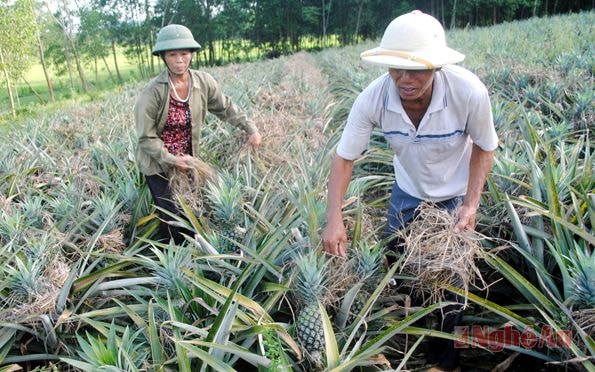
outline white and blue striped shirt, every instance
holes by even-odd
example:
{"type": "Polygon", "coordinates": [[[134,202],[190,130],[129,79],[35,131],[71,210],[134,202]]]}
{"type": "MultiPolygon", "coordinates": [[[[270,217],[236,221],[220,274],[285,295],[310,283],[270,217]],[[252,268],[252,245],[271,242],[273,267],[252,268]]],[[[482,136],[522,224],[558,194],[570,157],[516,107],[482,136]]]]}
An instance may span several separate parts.
{"type": "Polygon", "coordinates": [[[476,75],[462,67],[449,65],[436,72],[434,82],[431,102],[417,129],[406,114],[394,82],[388,74],[384,74],[369,85],[358,97],[352,107],[343,133],[337,149],[337,154],[344,159],[353,160],[361,156],[368,147],[371,134],[374,127],[380,128],[395,154],[393,160],[396,179],[400,188],[410,195],[424,200],[439,201],[465,195],[469,176],[469,163],[473,142],[485,151],[495,150],[498,144],[498,139],[493,123],[490,100],[486,88],[476,75]]]}

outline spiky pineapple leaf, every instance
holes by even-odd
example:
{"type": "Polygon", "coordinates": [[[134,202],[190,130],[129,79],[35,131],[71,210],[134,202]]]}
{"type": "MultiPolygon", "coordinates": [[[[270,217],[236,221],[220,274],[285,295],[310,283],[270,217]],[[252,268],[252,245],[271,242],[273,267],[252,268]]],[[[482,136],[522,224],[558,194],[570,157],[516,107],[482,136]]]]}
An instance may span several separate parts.
{"type": "Polygon", "coordinates": [[[338,366],[340,362],[340,357],[339,350],[335,334],[333,328],[332,324],[326,311],[325,307],[322,303],[318,302],[318,308],[320,312],[322,320],[324,333],[327,368],[334,368],[338,366]]]}

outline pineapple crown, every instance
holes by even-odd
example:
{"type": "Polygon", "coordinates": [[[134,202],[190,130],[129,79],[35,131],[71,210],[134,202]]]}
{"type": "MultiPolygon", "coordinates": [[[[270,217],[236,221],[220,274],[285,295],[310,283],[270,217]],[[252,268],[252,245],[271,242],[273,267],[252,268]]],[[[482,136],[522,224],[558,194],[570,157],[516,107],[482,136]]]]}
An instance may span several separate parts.
{"type": "Polygon", "coordinates": [[[384,249],[378,244],[373,245],[371,246],[365,242],[362,242],[353,250],[354,254],[354,266],[356,274],[361,278],[366,278],[374,275],[380,268],[384,254],[384,249]]]}
{"type": "Polygon", "coordinates": [[[208,192],[207,196],[212,206],[213,212],[216,218],[222,221],[227,221],[232,224],[240,219],[240,212],[243,201],[242,196],[241,184],[237,179],[226,173],[223,173],[219,175],[217,183],[208,182],[208,192]]]}
{"type": "Polygon", "coordinates": [[[591,308],[595,307],[595,251],[591,253],[578,249],[570,252],[573,264],[571,271],[573,283],[573,302],[581,308],[591,308]]]}
{"type": "Polygon", "coordinates": [[[363,284],[362,290],[370,292],[374,291],[381,280],[382,276],[382,266],[384,254],[384,248],[379,244],[370,245],[365,242],[360,241],[357,247],[351,251],[355,254],[352,259],[352,270],[363,284]]]}
{"type": "Polygon", "coordinates": [[[318,256],[317,251],[312,251],[305,255],[299,255],[296,261],[297,270],[297,276],[295,286],[295,294],[298,300],[305,304],[311,303],[317,301],[323,302],[326,295],[328,283],[328,265],[330,261],[327,261],[324,255],[318,256]]]}

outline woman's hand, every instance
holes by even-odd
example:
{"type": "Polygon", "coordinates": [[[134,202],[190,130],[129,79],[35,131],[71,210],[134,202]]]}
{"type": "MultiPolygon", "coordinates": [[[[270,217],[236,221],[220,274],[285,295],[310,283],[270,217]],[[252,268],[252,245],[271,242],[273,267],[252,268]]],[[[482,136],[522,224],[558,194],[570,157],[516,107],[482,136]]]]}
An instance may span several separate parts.
{"type": "Polygon", "coordinates": [[[193,158],[191,155],[184,155],[180,156],[177,156],[176,159],[175,167],[181,170],[187,170],[191,168],[191,162],[193,158]]]}
{"type": "Polygon", "coordinates": [[[260,145],[262,140],[262,138],[259,132],[255,132],[248,137],[247,142],[253,149],[257,149],[260,145]]]}

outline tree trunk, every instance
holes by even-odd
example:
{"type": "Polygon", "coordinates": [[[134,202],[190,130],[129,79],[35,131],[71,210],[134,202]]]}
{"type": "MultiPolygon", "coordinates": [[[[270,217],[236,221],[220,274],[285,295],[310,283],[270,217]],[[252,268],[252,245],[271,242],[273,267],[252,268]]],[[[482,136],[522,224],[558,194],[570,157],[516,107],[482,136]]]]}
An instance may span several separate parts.
{"type": "Polygon", "coordinates": [[[25,78],[23,75],[22,79],[25,83],[38,99],[42,104],[45,104],[46,102],[43,98],[30,84],[25,78]]]}
{"type": "Polygon", "coordinates": [[[455,28],[456,16],[456,8],[457,0],[454,0],[453,3],[452,12],[451,16],[450,29],[454,29],[455,28]]]}
{"type": "Polygon", "coordinates": [[[70,43],[72,47],[76,65],[80,80],[81,80],[82,87],[84,92],[87,93],[89,92],[88,82],[87,82],[82,65],[80,59],[80,57],[72,39],[69,38],[70,43]]]}
{"type": "Polygon", "coordinates": [[[0,47],[0,65],[2,65],[7,87],[8,93],[10,99],[11,111],[13,116],[16,117],[16,111],[14,99],[12,92],[11,86],[11,82],[6,65],[5,66],[4,59],[2,50],[0,47]]]}
{"type": "Polygon", "coordinates": [[[63,32],[64,39],[65,43],[65,53],[67,57],[68,68],[71,81],[71,86],[74,90],[74,84],[71,71],[70,62],[70,54],[67,49],[72,49],[72,55],[74,56],[75,62],[84,93],[88,93],[88,87],[77,50],[75,45],[67,30],[65,18],[66,16],[70,17],[65,1],[66,0],[62,0],[62,19],[57,20],[63,32]]]}
{"type": "Polygon", "coordinates": [[[135,49],[136,57],[138,61],[138,65],[140,74],[143,78],[147,77],[147,64],[145,64],[145,57],[142,44],[142,41],[137,38],[136,36],[135,41],[135,49]]]}
{"type": "Polygon", "coordinates": [[[356,21],[356,25],[354,35],[354,41],[358,39],[360,23],[361,19],[361,14],[363,10],[363,8],[364,0],[360,0],[358,3],[358,8],[356,21]]]}
{"type": "Polygon", "coordinates": [[[116,73],[118,80],[118,82],[122,82],[122,76],[121,76],[117,60],[117,54],[114,40],[111,41],[112,51],[115,67],[116,73]]]}
{"type": "Polygon", "coordinates": [[[145,21],[148,38],[147,38],[149,46],[148,54],[149,68],[152,75],[155,71],[154,67],[155,68],[153,59],[151,54],[151,50],[153,43],[153,36],[151,30],[151,15],[149,9],[149,4],[148,0],[145,0],[145,9],[146,19],[145,21]]]}
{"type": "Polygon", "coordinates": [[[332,0],[328,0],[328,11],[326,8],[325,4],[325,0],[322,0],[322,33],[323,47],[327,47],[327,38],[326,33],[327,31],[330,14],[332,4],[332,0]]]}
{"type": "Polygon", "coordinates": [[[209,58],[208,61],[209,65],[212,66],[214,65],[215,57],[215,47],[212,39],[209,36],[208,47],[209,58]]]}
{"type": "Polygon", "coordinates": [[[115,80],[113,75],[106,60],[105,56],[100,57],[102,58],[104,65],[106,68],[110,77],[110,79],[113,83],[117,83],[117,81],[115,80]]]}
{"type": "Polygon", "coordinates": [[[65,31],[66,30],[63,30],[64,36],[64,51],[65,59],[69,76],[70,86],[72,91],[76,90],[75,89],[73,76],[72,72],[71,57],[69,50],[69,47],[67,41],[67,37],[65,31]]]}
{"type": "Polygon", "coordinates": [[[101,88],[101,84],[99,80],[98,72],[98,68],[97,57],[94,58],[95,76],[95,80],[98,88],[101,88]]]}
{"type": "Polygon", "coordinates": [[[40,56],[40,61],[44,72],[44,76],[45,76],[49,94],[51,102],[55,102],[55,97],[51,80],[47,67],[44,54],[42,42],[39,35],[39,31],[36,34],[38,45],[40,56]]]}

